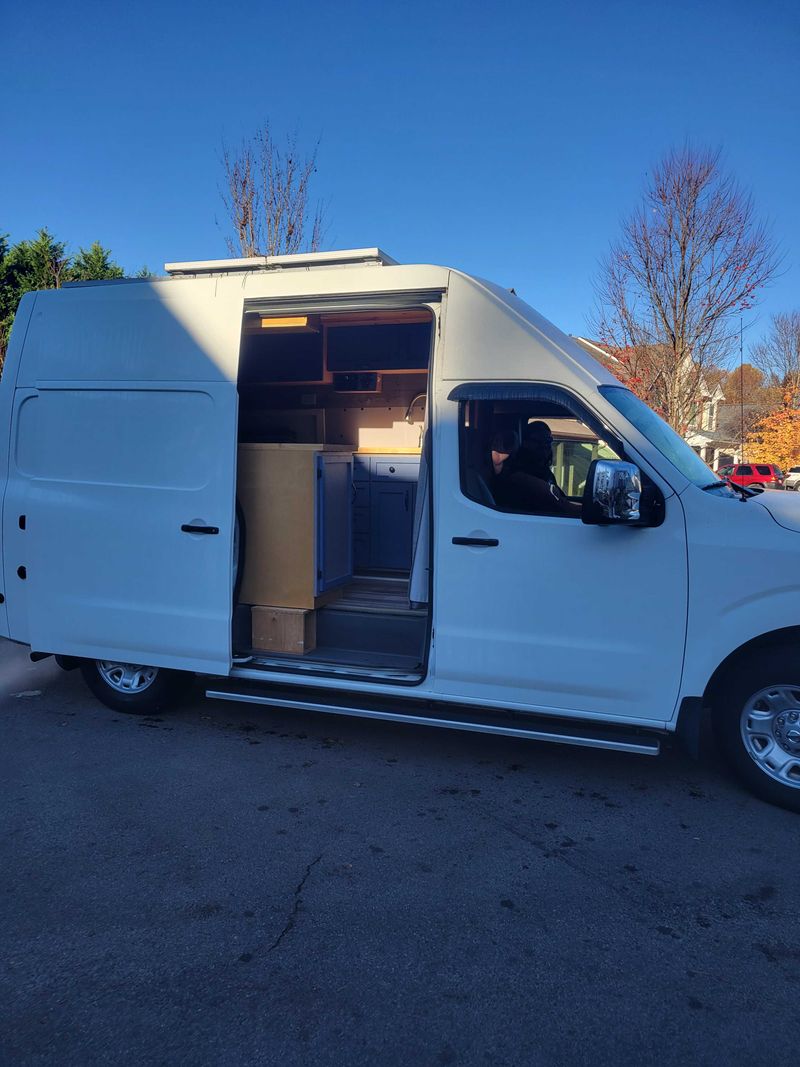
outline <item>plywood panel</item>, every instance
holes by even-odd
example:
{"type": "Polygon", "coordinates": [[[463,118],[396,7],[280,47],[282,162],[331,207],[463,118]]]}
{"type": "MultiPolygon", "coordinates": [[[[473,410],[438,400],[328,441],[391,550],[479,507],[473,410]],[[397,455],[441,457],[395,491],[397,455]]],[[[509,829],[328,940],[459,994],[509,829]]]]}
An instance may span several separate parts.
{"type": "Polygon", "coordinates": [[[411,423],[406,422],[404,417],[408,401],[403,404],[391,407],[354,404],[346,408],[330,408],[326,414],[326,440],[333,442],[347,442],[362,451],[388,451],[396,453],[408,448],[419,451],[423,430],[424,403],[414,406],[411,423]]]}
{"type": "Polygon", "coordinates": [[[242,444],[239,448],[238,493],[244,514],[246,531],[245,564],[239,600],[245,603],[302,608],[314,607],[315,567],[315,507],[316,487],[315,452],[309,449],[242,444]]]}

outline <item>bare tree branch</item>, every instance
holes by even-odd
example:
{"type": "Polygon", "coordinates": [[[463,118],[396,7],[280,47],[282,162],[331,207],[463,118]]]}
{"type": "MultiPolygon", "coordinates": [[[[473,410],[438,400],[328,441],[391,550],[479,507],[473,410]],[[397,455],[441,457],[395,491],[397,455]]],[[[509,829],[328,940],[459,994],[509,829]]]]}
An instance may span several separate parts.
{"type": "Polygon", "coordinates": [[[245,257],[288,254],[320,249],[324,234],[324,211],[322,203],[312,206],[309,201],[310,184],[316,171],[318,141],[310,155],[304,156],[298,149],[296,134],[286,138],[285,147],[280,148],[266,122],[250,140],[244,140],[235,154],[223,144],[222,159],[225,186],[220,190],[233,232],[225,239],[231,254],[245,257]]]}
{"type": "Polygon", "coordinates": [[[777,314],[772,317],[769,331],[766,337],[752,347],[751,356],[753,363],[766,374],[771,377],[782,390],[785,406],[800,407],[800,311],[777,314]]]}
{"type": "Polygon", "coordinates": [[[597,284],[598,307],[592,324],[602,341],[620,358],[636,391],[681,432],[685,432],[699,401],[704,368],[713,365],[724,366],[735,347],[739,314],[753,305],[757,292],[770,281],[778,266],[777,248],[765,226],[756,217],[752,198],[741,190],[732,177],[722,171],[718,152],[686,148],[670,152],[654,170],[640,205],[622,225],[622,234],[602,264],[597,284]]]}

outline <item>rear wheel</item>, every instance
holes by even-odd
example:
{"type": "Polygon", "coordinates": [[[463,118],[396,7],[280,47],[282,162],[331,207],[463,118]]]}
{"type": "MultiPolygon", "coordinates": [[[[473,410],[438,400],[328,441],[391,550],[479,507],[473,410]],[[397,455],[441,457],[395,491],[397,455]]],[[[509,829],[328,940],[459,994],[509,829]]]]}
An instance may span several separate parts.
{"type": "Polygon", "coordinates": [[[763,800],[800,813],[800,665],[792,648],[776,648],[760,652],[760,661],[755,667],[735,666],[715,697],[713,712],[714,730],[722,752],[730,766],[749,789],[763,800]]]}
{"type": "Polygon", "coordinates": [[[148,714],[164,709],[178,701],[183,676],[178,672],[143,665],[113,661],[88,660],[81,663],[81,672],[92,693],[103,703],[117,711],[133,714],[148,714]]]}

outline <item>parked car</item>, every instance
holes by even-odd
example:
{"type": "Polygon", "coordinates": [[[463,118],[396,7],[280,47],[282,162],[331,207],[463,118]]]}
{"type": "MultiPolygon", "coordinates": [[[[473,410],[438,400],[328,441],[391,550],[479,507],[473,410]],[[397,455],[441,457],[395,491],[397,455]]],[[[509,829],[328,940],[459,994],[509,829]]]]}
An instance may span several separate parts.
{"type": "MultiPolygon", "coordinates": [[[[764,489],[784,489],[784,474],[776,464],[738,464],[720,468],[718,473],[720,477],[732,482],[749,488],[764,489]]],[[[798,473],[800,479],[800,468],[794,468],[798,473]]]]}
{"type": "Polygon", "coordinates": [[[790,468],[785,477],[784,484],[784,488],[787,490],[793,490],[797,491],[800,487],[800,466],[794,466],[790,468]]]}

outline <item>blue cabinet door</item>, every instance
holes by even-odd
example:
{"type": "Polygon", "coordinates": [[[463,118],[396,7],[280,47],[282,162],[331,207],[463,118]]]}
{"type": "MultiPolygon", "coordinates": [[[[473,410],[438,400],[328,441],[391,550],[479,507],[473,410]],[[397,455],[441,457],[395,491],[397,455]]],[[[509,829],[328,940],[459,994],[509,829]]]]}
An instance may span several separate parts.
{"type": "Polygon", "coordinates": [[[410,568],[414,507],[414,486],[412,482],[391,482],[372,482],[371,491],[371,565],[377,569],[406,570],[410,568]]]}
{"type": "Polygon", "coordinates": [[[354,545],[354,565],[360,569],[394,570],[409,570],[411,562],[414,511],[420,459],[406,455],[361,455],[355,456],[353,493],[354,545]]]}
{"type": "Polygon", "coordinates": [[[331,453],[322,453],[317,456],[317,577],[316,590],[317,594],[346,583],[351,579],[353,566],[352,491],[353,459],[350,455],[331,453]]]}

